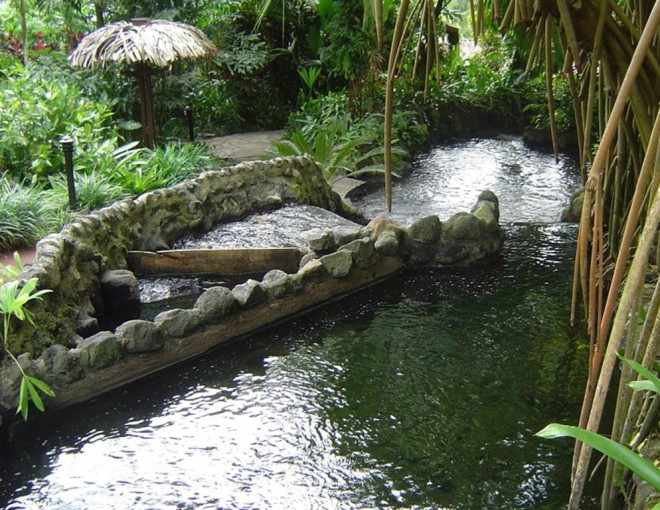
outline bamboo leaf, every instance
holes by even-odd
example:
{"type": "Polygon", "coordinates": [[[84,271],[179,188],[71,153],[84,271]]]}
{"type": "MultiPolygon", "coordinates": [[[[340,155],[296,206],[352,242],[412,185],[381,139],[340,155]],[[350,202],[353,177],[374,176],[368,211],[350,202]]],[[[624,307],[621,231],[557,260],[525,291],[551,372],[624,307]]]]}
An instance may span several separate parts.
{"type": "Polygon", "coordinates": [[[21,382],[19,394],[19,401],[16,413],[20,413],[25,421],[27,420],[28,416],[28,398],[27,379],[24,377],[21,382]]]}
{"type": "Polygon", "coordinates": [[[551,423],[542,430],[536,433],[537,436],[549,439],[570,436],[589,445],[620,463],[635,473],[650,484],[657,490],[660,490],[660,469],[648,460],[634,452],[625,446],[593,432],[578,427],[551,423]]]}
{"type": "Polygon", "coordinates": [[[48,396],[53,397],[56,395],[47,383],[35,377],[27,376],[32,384],[38,388],[41,391],[48,396]]]}
{"type": "Polygon", "coordinates": [[[45,409],[44,405],[36,389],[32,383],[31,383],[30,379],[27,375],[24,379],[26,383],[30,398],[33,402],[36,408],[43,412],[45,409]]]}

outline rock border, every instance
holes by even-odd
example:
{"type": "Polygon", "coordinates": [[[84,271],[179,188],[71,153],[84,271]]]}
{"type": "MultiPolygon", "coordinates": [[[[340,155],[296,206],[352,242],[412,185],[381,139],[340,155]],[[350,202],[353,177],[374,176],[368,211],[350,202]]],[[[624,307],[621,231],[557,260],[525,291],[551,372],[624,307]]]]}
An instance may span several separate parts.
{"type": "MultiPolygon", "coordinates": [[[[223,220],[235,218],[264,206],[282,205],[286,199],[309,203],[347,214],[347,208],[329,188],[316,164],[308,158],[290,158],[242,165],[203,176],[166,190],[150,193],[81,218],[57,235],[50,236],[38,244],[37,259],[20,278],[38,277],[41,288],[55,288],[50,298],[32,310],[37,318],[37,327],[22,324],[23,344],[34,349],[37,340],[42,350],[27,350],[18,358],[26,372],[49,383],[57,395],[45,401],[48,413],[94,397],[195,356],[248,333],[357,290],[414,265],[467,265],[489,260],[500,252],[505,236],[500,227],[498,199],[490,190],[482,193],[472,212],[461,212],[442,223],[436,215],[422,218],[405,228],[384,217],[375,218],[366,226],[314,229],[307,234],[309,250],[295,275],[278,270],[268,271],[261,281],[250,279],[232,289],[214,286],[201,294],[191,309],[173,309],[158,314],[153,321],[130,320],[111,330],[95,330],[93,322],[103,305],[101,283],[109,272],[121,272],[126,280],[126,252],[133,249],[152,250],[168,245],[193,229],[208,229],[223,220]],[[236,201],[236,195],[226,192],[238,189],[248,198],[242,207],[227,206],[226,201],[236,201]],[[254,179],[255,189],[247,190],[246,173],[254,179]]],[[[0,415],[8,424],[17,402],[20,373],[15,365],[5,364],[0,370],[0,415]]]]}

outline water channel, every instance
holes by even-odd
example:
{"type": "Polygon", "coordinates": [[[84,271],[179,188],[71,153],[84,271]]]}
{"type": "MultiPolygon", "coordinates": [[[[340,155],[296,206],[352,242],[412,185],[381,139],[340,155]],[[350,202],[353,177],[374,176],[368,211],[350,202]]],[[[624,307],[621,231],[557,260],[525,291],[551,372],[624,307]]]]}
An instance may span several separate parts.
{"type": "MultiPolygon", "coordinates": [[[[500,198],[501,220],[509,235],[501,261],[490,266],[467,270],[434,268],[400,275],[364,291],[81,406],[21,433],[0,464],[0,507],[11,509],[170,509],[321,509],[426,508],[459,510],[560,509],[568,495],[571,441],[544,441],[532,435],[550,421],[576,422],[584,377],[585,350],[579,347],[584,332],[567,324],[576,226],[558,223],[561,208],[578,184],[578,172],[569,157],[556,164],[552,156],[528,150],[517,137],[466,140],[434,149],[418,157],[412,176],[394,183],[394,218],[403,223],[430,213],[444,219],[456,211],[470,209],[482,189],[491,188],[500,198]]],[[[383,190],[378,185],[353,201],[369,217],[383,212],[383,190]]],[[[283,209],[282,217],[300,217],[296,209],[283,209]]],[[[268,223],[267,216],[259,215],[250,224],[268,223]]],[[[596,508],[593,495],[582,508],[596,508]]]]}

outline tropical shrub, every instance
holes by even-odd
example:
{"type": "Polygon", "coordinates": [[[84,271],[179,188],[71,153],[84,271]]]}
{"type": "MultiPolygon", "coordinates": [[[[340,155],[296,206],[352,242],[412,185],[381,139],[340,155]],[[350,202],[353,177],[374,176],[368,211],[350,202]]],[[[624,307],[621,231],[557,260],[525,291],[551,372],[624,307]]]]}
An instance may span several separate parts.
{"type": "Polygon", "coordinates": [[[227,134],[240,131],[243,121],[239,111],[239,106],[236,98],[229,93],[226,80],[213,78],[203,81],[189,93],[187,102],[193,111],[196,132],[203,134],[210,133],[217,135],[227,134]]]}
{"type": "MultiPolygon", "coordinates": [[[[575,118],[572,101],[569,81],[567,77],[563,75],[558,74],[553,76],[553,93],[555,105],[555,119],[558,130],[566,132],[576,132],[575,118]]],[[[531,124],[536,128],[541,129],[549,129],[549,112],[548,108],[546,87],[544,75],[540,75],[534,79],[528,82],[529,89],[533,92],[533,96],[529,98],[528,103],[523,107],[523,111],[529,115],[531,124]]]]}
{"type": "Polygon", "coordinates": [[[201,172],[219,166],[219,161],[212,153],[208,145],[200,143],[193,143],[181,145],[176,143],[170,143],[162,147],[158,147],[152,150],[135,148],[135,142],[114,151],[115,163],[103,173],[129,195],[134,196],[156,189],[176,184],[184,180],[195,177],[201,172]]]}
{"type": "Polygon", "coordinates": [[[22,186],[11,182],[6,176],[0,176],[0,252],[6,252],[16,249],[31,246],[44,235],[60,228],[67,219],[60,202],[47,199],[40,188],[22,186]]]}
{"type": "MultiPolygon", "coordinates": [[[[111,180],[111,178],[96,171],[88,173],[74,173],[74,180],[76,199],[76,209],[89,211],[101,208],[111,204],[114,202],[128,197],[129,193],[119,185],[111,180]]],[[[61,204],[61,208],[65,208],[68,204],[68,186],[67,179],[63,176],[55,176],[49,178],[51,189],[42,192],[54,203],[61,204]]]]}
{"type": "MultiPolygon", "coordinates": [[[[3,354],[9,358],[19,368],[21,375],[21,382],[17,410],[26,421],[29,413],[29,402],[32,401],[35,407],[41,411],[46,410],[39,392],[47,396],[54,397],[54,393],[46,383],[38,378],[28,374],[11,350],[9,335],[11,319],[27,320],[33,324],[33,318],[26,306],[28,302],[38,299],[44,294],[52,291],[48,289],[36,290],[38,278],[31,278],[23,283],[19,290],[19,280],[15,279],[0,286],[0,315],[2,315],[2,346],[3,354]]],[[[11,274],[4,266],[0,264],[0,275],[11,274]]],[[[20,258],[15,253],[15,259],[20,269],[21,265],[20,258]]]]}
{"type": "Polygon", "coordinates": [[[56,143],[62,136],[67,135],[74,139],[77,151],[76,160],[80,167],[92,167],[98,155],[100,145],[105,139],[117,136],[110,126],[112,112],[107,106],[87,99],[76,86],[59,80],[33,79],[29,70],[21,70],[7,77],[2,83],[4,89],[0,101],[0,171],[8,171],[16,178],[34,180],[61,172],[64,166],[64,158],[61,151],[56,150],[56,143]]]}
{"type": "Polygon", "coordinates": [[[144,165],[144,172],[158,174],[167,187],[198,176],[202,172],[219,166],[219,160],[213,155],[209,146],[203,143],[192,143],[182,145],[171,143],[163,147],[158,147],[151,152],[144,165]]]}

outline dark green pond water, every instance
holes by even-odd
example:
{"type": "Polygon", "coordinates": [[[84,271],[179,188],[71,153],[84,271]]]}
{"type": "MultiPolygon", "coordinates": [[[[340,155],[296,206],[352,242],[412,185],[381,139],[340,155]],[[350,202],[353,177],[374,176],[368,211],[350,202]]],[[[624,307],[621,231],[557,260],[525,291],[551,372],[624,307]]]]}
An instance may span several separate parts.
{"type": "MultiPolygon", "coordinates": [[[[509,236],[500,263],[473,270],[432,269],[401,275],[311,313],[82,406],[25,431],[2,457],[0,504],[7,508],[110,509],[222,508],[279,509],[429,508],[434,509],[560,509],[567,500],[572,442],[540,440],[532,435],[551,421],[576,422],[583,386],[586,352],[580,345],[585,333],[568,325],[571,278],[576,227],[552,222],[516,222],[515,217],[505,226],[509,236]]],[[[553,164],[551,156],[534,154],[552,171],[575,180],[565,168],[553,164]]],[[[583,508],[595,508],[593,501],[586,501],[583,508]]]]}

